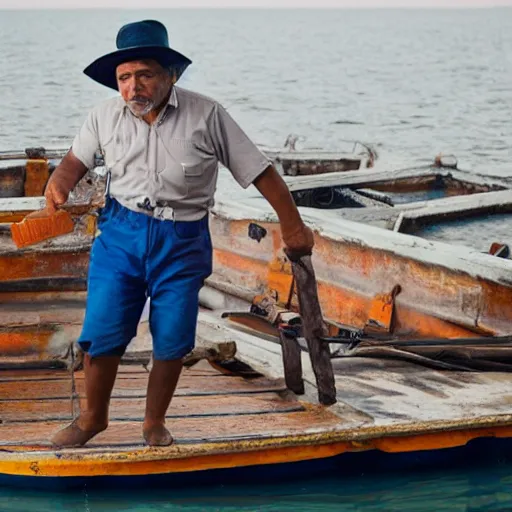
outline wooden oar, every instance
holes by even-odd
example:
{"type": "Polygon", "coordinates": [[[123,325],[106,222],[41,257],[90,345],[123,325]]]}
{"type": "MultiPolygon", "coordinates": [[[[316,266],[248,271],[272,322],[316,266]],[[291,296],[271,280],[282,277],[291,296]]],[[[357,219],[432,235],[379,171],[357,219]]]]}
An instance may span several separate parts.
{"type": "Polygon", "coordinates": [[[310,255],[296,257],[292,254],[286,254],[291,261],[293,274],[297,290],[303,335],[306,340],[317,385],[319,402],[324,405],[331,405],[336,403],[336,390],[329,346],[320,340],[325,334],[325,326],[319,301],[316,278],[310,255]]]}

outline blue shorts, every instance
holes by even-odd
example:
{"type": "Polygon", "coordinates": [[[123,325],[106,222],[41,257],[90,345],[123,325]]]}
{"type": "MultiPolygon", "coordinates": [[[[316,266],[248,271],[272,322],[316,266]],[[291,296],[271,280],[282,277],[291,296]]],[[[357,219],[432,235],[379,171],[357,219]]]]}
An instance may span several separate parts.
{"type": "Polygon", "coordinates": [[[100,233],[96,238],[91,249],[86,310],[83,328],[78,342],[84,351],[95,357],[105,355],[122,355],[130,342],[136,335],[138,325],[147,297],[151,298],[149,320],[153,343],[153,355],[156,360],[172,360],[184,357],[194,346],[199,303],[198,295],[205,279],[212,273],[212,247],[208,224],[208,215],[198,221],[189,222],[160,220],[142,213],[132,211],[119,204],[116,200],[109,198],[99,217],[98,226],[100,233]]]}

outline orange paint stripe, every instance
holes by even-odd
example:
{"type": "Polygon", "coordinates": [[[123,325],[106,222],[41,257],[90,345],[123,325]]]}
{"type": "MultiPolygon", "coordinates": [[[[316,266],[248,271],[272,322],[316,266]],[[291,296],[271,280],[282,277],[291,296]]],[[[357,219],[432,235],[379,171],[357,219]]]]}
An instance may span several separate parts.
{"type": "Polygon", "coordinates": [[[19,332],[10,332],[8,331],[0,332],[0,356],[23,356],[33,354],[43,354],[46,350],[46,348],[51,337],[54,334],[53,331],[37,331],[34,329],[33,331],[19,332]]]}
{"type": "MultiPolygon", "coordinates": [[[[63,458],[39,459],[34,455],[26,460],[27,452],[20,452],[20,460],[0,460],[0,473],[12,475],[33,476],[57,476],[61,477],[122,475],[129,476],[186,472],[292,462],[325,458],[348,452],[365,451],[375,449],[391,453],[450,448],[461,446],[474,439],[481,437],[512,438],[512,427],[498,427],[434,433],[410,436],[389,436],[377,439],[361,441],[346,441],[323,444],[266,448],[242,452],[194,456],[171,459],[165,459],[165,450],[161,450],[162,460],[136,460],[139,455],[148,455],[148,450],[105,454],[105,458],[89,458],[87,453],[82,455],[79,448],[74,453],[73,459],[63,458]],[[115,460],[116,455],[123,460],[115,460]]],[[[236,443],[232,443],[231,447],[236,448],[236,443]]],[[[170,453],[175,454],[175,447],[170,453]]],[[[211,445],[212,449],[216,449],[215,445],[211,445]]],[[[33,447],[36,451],[41,448],[33,447]]]]}
{"type": "Polygon", "coordinates": [[[24,192],[25,196],[42,196],[47,182],[49,178],[49,169],[47,160],[43,159],[33,159],[26,162],[25,172],[26,172],[24,187],[24,192]]]}
{"type": "Polygon", "coordinates": [[[26,210],[28,211],[6,212],[0,212],[0,224],[5,223],[10,223],[19,222],[23,220],[27,215],[33,211],[34,210],[26,210]]]}
{"type": "MultiPolygon", "coordinates": [[[[329,320],[361,328],[365,325],[372,305],[372,299],[350,290],[343,289],[325,281],[318,281],[318,288],[319,298],[324,316],[329,320]]],[[[215,257],[216,267],[222,269],[223,273],[228,274],[231,270],[234,274],[243,270],[250,276],[254,276],[260,281],[277,291],[282,306],[287,299],[291,283],[291,278],[285,266],[281,275],[278,271],[280,266],[275,261],[269,266],[263,264],[260,260],[256,260],[226,251],[215,250],[215,257]]],[[[407,307],[397,304],[395,308],[396,332],[405,331],[413,331],[419,335],[452,338],[478,336],[474,331],[456,325],[447,321],[419,312],[407,307]]]]}
{"type": "Polygon", "coordinates": [[[84,252],[52,253],[39,253],[37,252],[13,255],[0,256],[0,281],[8,281],[22,279],[48,277],[86,277],[89,259],[89,253],[85,251],[84,252]]]}

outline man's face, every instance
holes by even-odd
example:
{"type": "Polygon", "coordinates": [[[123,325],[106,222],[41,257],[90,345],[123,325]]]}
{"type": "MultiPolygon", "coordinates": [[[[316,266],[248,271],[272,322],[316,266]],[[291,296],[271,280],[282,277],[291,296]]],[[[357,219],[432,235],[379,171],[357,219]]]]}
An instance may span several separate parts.
{"type": "Polygon", "coordinates": [[[168,94],[173,84],[173,80],[169,73],[155,60],[145,60],[141,61],[132,61],[119,65],[116,70],[116,75],[119,91],[133,114],[138,117],[142,117],[146,115],[161,104],[168,94]]]}

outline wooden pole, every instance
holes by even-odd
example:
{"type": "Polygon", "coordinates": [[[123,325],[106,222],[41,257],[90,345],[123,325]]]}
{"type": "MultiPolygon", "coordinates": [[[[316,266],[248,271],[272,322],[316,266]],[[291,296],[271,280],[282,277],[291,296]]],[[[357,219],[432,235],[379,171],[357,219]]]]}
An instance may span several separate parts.
{"type": "Polygon", "coordinates": [[[316,279],[310,255],[302,256],[298,258],[288,255],[292,263],[292,269],[297,289],[300,312],[302,320],[303,334],[307,342],[312,365],[317,383],[319,402],[324,405],[331,405],[336,403],[336,391],[334,375],[330,355],[330,349],[327,343],[323,343],[320,338],[324,335],[324,326],[322,313],[319,302],[316,279]]]}
{"type": "Polygon", "coordinates": [[[301,395],[305,392],[302,374],[301,349],[296,338],[288,334],[281,328],[279,333],[281,344],[286,386],[297,395],[301,395]]]}

